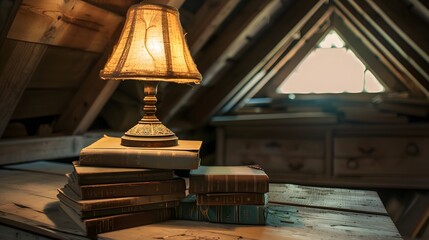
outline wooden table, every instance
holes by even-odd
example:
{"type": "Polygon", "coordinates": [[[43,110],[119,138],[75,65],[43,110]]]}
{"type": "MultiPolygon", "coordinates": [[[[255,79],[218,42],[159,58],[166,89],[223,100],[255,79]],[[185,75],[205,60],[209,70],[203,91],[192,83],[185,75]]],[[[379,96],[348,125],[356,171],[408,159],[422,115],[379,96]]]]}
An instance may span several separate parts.
{"type": "MultiPolygon", "coordinates": [[[[312,187],[287,184],[270,184],[267,226],[255,226],[223,224],[178,220],[172,220],[160,223],[100,234],[98,239],[162,239],[166,240],[175,239],[265,239],[269,240],[298,239],[402,239],[386,211],[376,192],[370,191],[312,187]]],[[[0,239],[86,239],[76,225],[64,214],[59,210],[56,195],[56,189],[63,186],[66,182],[65,173],[72,170],[72,165],[49,162],[35,162],[27,164],[15,165],[0,169],[0,239]]]]}

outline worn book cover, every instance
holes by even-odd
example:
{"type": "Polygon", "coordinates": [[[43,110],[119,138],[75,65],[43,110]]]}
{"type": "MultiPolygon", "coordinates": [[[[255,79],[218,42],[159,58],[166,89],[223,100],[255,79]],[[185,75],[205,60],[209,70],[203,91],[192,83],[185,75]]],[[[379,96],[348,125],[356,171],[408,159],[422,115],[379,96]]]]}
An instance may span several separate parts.
{"type": "Polygon", "coordinates": [[[210,193],[206,194],[196,194],[196,201],[197,205],[209,205],[207,206],[214,205],[264,205],[267,197],[265,193],[210,193]]]}
{"type": "Polygon", "coordinates": [[[187,220],[202,221],[206,221],[220,223],[242,224],[259,225],[265,225],[266,221],[267,213],[266,207],[267,199],[265,201],[265,205],[240,205],[218,206],[212,206],[202,205],[198,206],[196,203],[196,195],[187,195],[189,196],[182,200],[179,205],[176,209],[176,219],[187,220]]]}
{"type": "Polygon", "coordinates": [[[265,193],[269,191],[269,179],[266,173],[258,167],[254,166],[200,166],[199,168],[190,172],[190,180],[189,193],[221,193],[242,192],[265,193]]]}
{"type": "Polygon", "coordinates": [[[139,168],[168,169],[197,169],[200,163],[199,152],[202,142],[198,141],[180,140],[177,146],[160,148],[138,147],[128,147],[120,144],[121,139],[119,138],[105,136],[88,147],[81,150],[79,164],[82,166],[93,166],[139,168]]]}
{"type": "Polygon", "coordinates": [[[71,208],[64,204],[60,202],[60,208],[84,231],[86,235],[92,238],[95,238],[97,234],[101,233],[133,227],[154,223],[174,218],[174,208],[169,208],[150,210],[132,213],[128,213],[110,216],[96,218],[86,219],[82,220],[79,215],[71,208]]]}
{"type": "Polygon", "coordinates": [[[64,188],[58,189],[59,194],[57,196],[60,201],[65,203],[76,211],[78,212],[83,211],[92,211],[109,209],[114,208],[123,208],[131,206],[144,205],[144,204],[163,203],[173,201],[177,201],[182,199],[186,196],[184,192],[172,194],[160,195],[137,196],[135,197],[108,198],[103,199],[81,200],[77,194],[66,184],[64,188]]]}
{"type": "Polygon", "coordinates": [[[100,217],[116,215],[120,214],[137,212],[157,209],[174,208],[178,206],[180,202],[179,200],[169,201],[165,202],[153,203],[138,205],[120,207],[104,209],[85,211],[81,211],[69,205],[70,201],[64,201],[62,197],[58,193],[57,197],[61,203],[71,208],[79,215],[81,219],[95,218],[100,217]]]}
{"type": "Polygon", "coordinates": [[[127,168],[106,167],[88,166],[81,166],[78,161],[74,161],[73,164],[74,170],[73,174],[74,174],[77,180],[80,185],[101,184],[117,183],[132,182],[139,182],[160,180],[164,180],[173,179],[174,175],[174,170],[158,169],[127,168]]]}
{"type": "Polygon", "coordinates": [[[181,193],[185,192],[186,188],[185,180],[181,178],[177,178],[169,180],[157,181],[136,182],[126,183],[103,184],[87,185],[79,185],[76,180],[72,174],[66,174],[68,180],[68,184],[79,197],[84,200],[89,199],[93,199],[112,198],[133,196],[154,195],[160,195],[181,193]]]}

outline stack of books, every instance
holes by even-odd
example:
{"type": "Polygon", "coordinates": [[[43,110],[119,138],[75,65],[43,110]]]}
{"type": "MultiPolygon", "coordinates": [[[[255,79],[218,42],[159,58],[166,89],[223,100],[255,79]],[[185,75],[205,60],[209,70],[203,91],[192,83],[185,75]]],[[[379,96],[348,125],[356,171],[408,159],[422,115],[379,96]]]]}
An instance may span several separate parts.
{"type": "Polygon", "coordinates": [[[264,225],[266,221],[267,192],[269,191],[269,179],[267,175],[263,170],[256,166],[200,166],[199,168],[190,172],[189,195],[180,204],[176,209],[176,215],[177,219],[204,221],[223,223],[241,224],[264,225]]]}
{"type": "Polygon", "coordinates": [[[174,147],[156,148],[127,147],[120,145],[120,139],[106,136],[81,151],[80,160],[73,163],[74,169],[72,173],[65,174],[69,181],[64,187],[58,190],[57,196],[60,201],[60,207],[88,236],[93,237],[100,233],[153,223],[173,218],[175,209],[185,196],[186,187],[185,180],[174,175],[174,169],[193,169],[198,168],[200,160],[198,154],[201,145],[201,141],[179,141],[179,145],[174,147]]]}

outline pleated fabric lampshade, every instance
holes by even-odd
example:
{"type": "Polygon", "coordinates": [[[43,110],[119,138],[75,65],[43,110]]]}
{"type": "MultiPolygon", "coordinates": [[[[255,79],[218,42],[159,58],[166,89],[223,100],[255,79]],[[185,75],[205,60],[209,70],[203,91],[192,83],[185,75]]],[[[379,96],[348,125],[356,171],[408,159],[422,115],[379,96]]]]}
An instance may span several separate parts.
{"type": "Polygon", "coordinates": [[[139,122],[122,136],[121,145],[136,147],[166,147],[178,145],[178,139],[174,133],[160,122],[156,116],[156,102],[157,86],[160,81],[190,84],[199,84],[202,78],[192,58],[184,37],[179,18],[178,10],[170,6],[148,3],[142,3],[131,6],[128,11],[126,21],[119,40],[115,46],[112,53],[100,75],[101,79],[124,80],[139,80],[144,81],[144,116],[139,122]]]}
{"type": "Polygon", "coordinates": [[[178,10],[170,6],[144,3],[132,5],[128,11],[126,21],[121,36],[104,68],[100,73],[101,79],[125,80],[164,81],[180,83],[189,83],[198,84],[202,78],[193,60],[185,40],[179,18],[178,10]]]}

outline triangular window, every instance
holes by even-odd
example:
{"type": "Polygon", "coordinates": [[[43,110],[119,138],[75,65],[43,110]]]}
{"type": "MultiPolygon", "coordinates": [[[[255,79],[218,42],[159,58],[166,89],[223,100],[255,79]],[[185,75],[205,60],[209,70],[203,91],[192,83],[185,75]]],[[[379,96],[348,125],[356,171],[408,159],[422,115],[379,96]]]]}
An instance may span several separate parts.
{"type": "Polygon", "coordinates": [[[373,74],[347,46],[341,37],[332,29],[321,42],[317,46],[294,70],[277,89],[277,93],[292,94],[325,93],[360,93],[364,92],[369,93],[385,92],[385,88],[373,74]]]}

